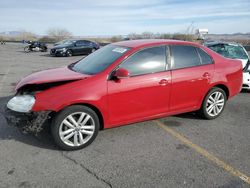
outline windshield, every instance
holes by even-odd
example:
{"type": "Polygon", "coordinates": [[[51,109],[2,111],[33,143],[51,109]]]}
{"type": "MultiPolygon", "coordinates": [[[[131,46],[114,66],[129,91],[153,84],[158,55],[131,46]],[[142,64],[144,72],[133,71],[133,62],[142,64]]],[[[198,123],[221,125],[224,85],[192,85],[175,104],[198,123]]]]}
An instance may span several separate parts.
{"type": "Polygon", "coordinates": [[[65,45],[72,44],[76,41],[70,40],[66,40],[64,41],[60,44],[65,44],[63,45],[67,44],[65,45]]]}
{"type": "Polygon", "coordinates": [[[209,46],[209,48],[225,57],[233,59],[248,59],[248,57],[245,51],[242,46],[237,45],[223,44],[219,44],[215,45],[209,46]]]}
{"type": "Polygon", "coordinates": [[[76,64],[71,67],[72,70],[85,74],[96,74],[103,71],[104,70],[116,60],[120,57],[131,48],[112,45],[108,45],[104,47],[89,55],[88,56],[81,60],[76,64]]]}

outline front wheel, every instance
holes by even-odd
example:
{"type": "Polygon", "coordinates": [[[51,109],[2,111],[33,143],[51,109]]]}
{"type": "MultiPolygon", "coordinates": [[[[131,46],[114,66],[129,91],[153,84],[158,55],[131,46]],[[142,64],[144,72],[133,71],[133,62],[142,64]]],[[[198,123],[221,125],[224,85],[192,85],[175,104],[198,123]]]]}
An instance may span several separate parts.
{"type": "Polygon", "coordinates": [[[31,50],[29,46],[25,46],[27,47],[24,47],[24,52],[28,53],[28,52],[32,51],[31,50]]]}
{"type": "Polygon", "coordinates": [[[51,131],[56,144],[64,150],[75,150],[83,148],[87,146],[93,142],[97,135],[99,130],[100,125],[99,123],[99,119],[96,113],[90,108],[85,106],[75,105],[76,106],[71,106],[63,110],[57,115],[55,117],[51,126],[51,131]]]}
{"type": "Polygon", "coordinates": [[[73,54],[71,50],[67,50],[66,52],[66,56],[69,57],[71,57],[73,54]]]}
{"type": "Polygon", "coordinates": [[[214,119],[221,115],[225,107],[227,98],[226,94],[224,90],[220,88],[214,87],[208,93],[203,101],[201,108],[199,111],[199,113],[203,118],[208,119],[214,119]]]}

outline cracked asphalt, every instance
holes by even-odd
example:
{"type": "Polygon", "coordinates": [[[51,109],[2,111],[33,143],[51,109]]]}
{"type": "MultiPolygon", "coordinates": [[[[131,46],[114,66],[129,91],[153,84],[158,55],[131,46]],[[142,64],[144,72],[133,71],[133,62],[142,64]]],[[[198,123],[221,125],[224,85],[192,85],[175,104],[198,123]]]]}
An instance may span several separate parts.
{"type": "MultiPolygon", "coordinates": [[[[14,127],[8,126],[4,118],[0,112],[0,187],[76,187],[91,187],[95,188],[104,187],[141,187],[145,188],[160,187],[187,187],[198,188],[202,187],[221,188],[240,188],[250,187],[247,183],[217,165],[212,161],[195,151],[192,147],[173,136],[159,126],[153,120],[101,131],[95,141],[87,148],[77,151],[70,152],[60,151],[55,145],[47,129],[37,137],[22,134],[14,127]]],[[[222,116],[215,120],[210,121],[199,119],[192,113],[158,119],[158,120],[172,130],[182,135],[192,142],[246,175],[250,177],[250,92],[243,91],[237,96],[229,101],[222,116]]],[[[23,52],[23,44],[8,43],[0,46],[0,107],[1,112],[9,97],[14,94],[13,88],[21,78],[35,71],[67,65],[83,57],[77,56],[68,58],[60,57],[50,57],[47,53],[35,52],[27,54],[23,52]]]]}

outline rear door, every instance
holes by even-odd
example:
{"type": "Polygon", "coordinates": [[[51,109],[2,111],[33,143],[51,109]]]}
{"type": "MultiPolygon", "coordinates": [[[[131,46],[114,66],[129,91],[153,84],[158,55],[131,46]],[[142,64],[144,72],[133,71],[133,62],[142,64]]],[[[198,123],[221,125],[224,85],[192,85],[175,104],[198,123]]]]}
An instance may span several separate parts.
{"type": "Polygon", "coordinates": [[[214,66],[212,58],[204,51],[202,49],[191,46],[177,45],[171,45],[171,51],[172,59],[171,57],[172,77],[172,86],[171,95],[170,110],[174,112],[182,112],[194,110],[199,106],[210,85],[211,78],[213,77],[214,71],[214,66]]]}
{"type": "Polygon", "coordinates": [[[88,54],[90,50],[89,42],[88,44],[87,41],[81,40],[82,41],[78,41],[76,42],[74,50],[75,54],[88,54]]]}
{"type": "Polygon", "coordinates": [[[167,60],[166,55],[170,51],[164,46],[153,47],[144,49],[134,54],[124,61],[119,67],[124,68],[129,71],[130,77],[117,80],[108,80],[108,91],[109,119],[111,125],[116,125],[121,123],[134,121],[139,119],[141,120],[150,116],[158,115],[164,113],[168,112],[169,108],[169,104],[171,81],[171,72],[166,69],[166,64],[167,60]]]}

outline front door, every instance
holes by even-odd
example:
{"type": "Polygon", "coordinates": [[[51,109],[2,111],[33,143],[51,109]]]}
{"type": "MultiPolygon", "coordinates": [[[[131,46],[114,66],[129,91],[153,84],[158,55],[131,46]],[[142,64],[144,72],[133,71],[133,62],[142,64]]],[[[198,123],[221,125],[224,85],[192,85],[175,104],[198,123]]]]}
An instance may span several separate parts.
{"type": "Polygon", "coordinates": [[[166,56],[167,48],[164,46],[156,46],[158,47],[147,48],[135,53],[126,60],[119,66],[128,70],[130,74],[130,77],[117,80],[112,79],[108,81],[108,95],[109,123],[112,125],[116,125],[128,122],[145,119],[150,116],[156,116],[163,113],[167,113],[169,109],[169,104],[171,81],[171,72],[166,69],[166,64],[167,60],[166,56]]]}

